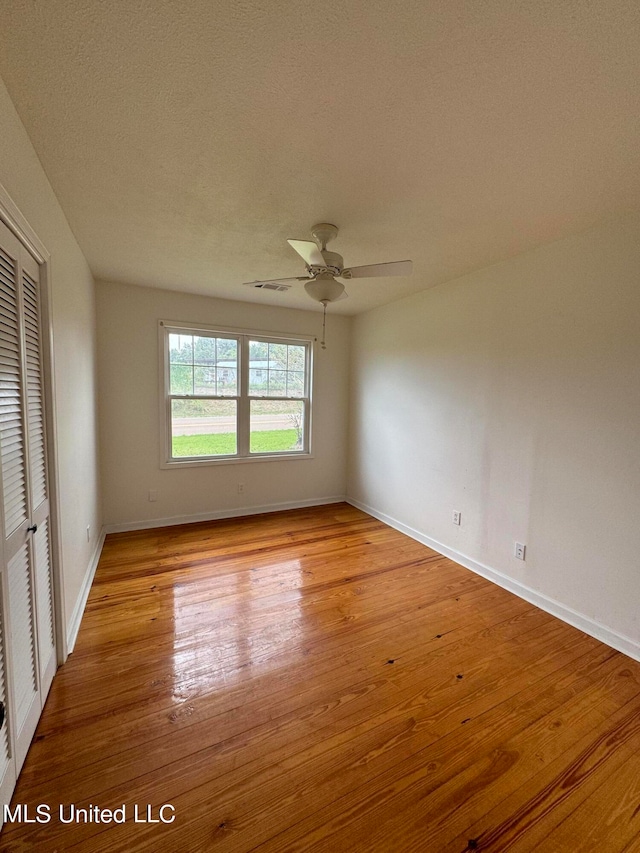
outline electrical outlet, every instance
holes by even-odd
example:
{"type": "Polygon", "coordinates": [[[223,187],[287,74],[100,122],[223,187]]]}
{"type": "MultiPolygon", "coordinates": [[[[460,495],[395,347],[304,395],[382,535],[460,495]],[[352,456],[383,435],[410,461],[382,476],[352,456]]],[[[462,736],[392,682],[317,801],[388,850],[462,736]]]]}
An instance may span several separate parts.
{"type": "Polygon", "coordinates": [[[149,502],[153,502],[157,501],[157,490],[149,490],[148,497],[149,502]]]}
{"type": "Polygon", "coordinates": [[[522,543],[515,542],[514,551],[514,556],[518,559],[524,561],[525,559],[526,545],[522,543]]]}
{"type": "Polygon", "coordinates": [[[238,483],[237,488],[238,494],[243,494],[245,490],[245,484],[243,483],[238,483]]]}
{"type": "Polygon", "coordinates": [[[453,511],[453,513],[452,520],[455,525],[460,525],[461,523],[461,512],[459,511],[453,511]]]}
{"type": "Polygon", "coordinates": [[[91,526],[89,525],[87,525],[86,530],[87,541],[89,542],[90,541],[91,533],[91,526]]]}

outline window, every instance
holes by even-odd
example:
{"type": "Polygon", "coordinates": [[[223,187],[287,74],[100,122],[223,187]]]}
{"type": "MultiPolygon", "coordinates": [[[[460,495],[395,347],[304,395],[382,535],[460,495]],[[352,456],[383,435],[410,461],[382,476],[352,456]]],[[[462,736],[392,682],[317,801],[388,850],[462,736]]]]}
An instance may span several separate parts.
{"type": "Polygon", "coordinates": [[[163,413],[166,441],[165,462],[171,464],[220,461],[269,457],[309,455],[310,435],[310,410],[311,340],[273,337],[245,332],[188,328],[178,324],[161,322],[164,386],[163,413]]]}

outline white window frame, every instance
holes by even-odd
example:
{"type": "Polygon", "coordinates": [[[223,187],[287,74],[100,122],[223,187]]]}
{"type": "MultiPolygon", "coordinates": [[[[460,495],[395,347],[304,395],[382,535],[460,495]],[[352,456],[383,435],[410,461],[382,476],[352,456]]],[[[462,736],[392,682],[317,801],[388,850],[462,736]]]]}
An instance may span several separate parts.
{"type": "Polygon", "coordinates": [[[160,394],[161,468],[187,467],[207,465],[233,464],[260,461],[312,459],[312,429],[313,346],[316,339],[312,336],[265,332],[257,330],[198,324],[177,321],[159,320],[160,394]],[[189,457],[172,457],[172,433],[171,400],[176,399],[210,399],[205,395],[172,395],[170,387],[170,365],[169,336],[173,334],[202,334],[236,339],[238,343],[238,355],[239,371],[237,396],[219,397],[212,395],[211,399],[237,400],[237,454],[189,457]],[[305,377],[305,395],[297,398],[249,395],[249,340],[269,343],[294,344],[304,346],[307,351],[305,377]],[[250,401],[281,401],[291,399],[304,403],[304,418],[303,449],[255,453],[250,451],[250,401]]]}

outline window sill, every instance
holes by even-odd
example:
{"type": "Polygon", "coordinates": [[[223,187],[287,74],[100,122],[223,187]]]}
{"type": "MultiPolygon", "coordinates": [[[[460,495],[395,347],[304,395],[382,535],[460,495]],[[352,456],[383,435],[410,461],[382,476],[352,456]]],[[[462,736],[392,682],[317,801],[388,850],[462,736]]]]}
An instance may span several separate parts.
{"type": "Polygon", "coordinates": [[[293,453],[289,454],[272,454],[258,455],[246,457],[231,457],[215,458],[211,457],[201,458],[196,458],[174,459],[161,462],[160,466],[162,469],[183,468],[206,466],[212,466],[280,461],[307,460],[315,458],[312,453],[293,453]]]}

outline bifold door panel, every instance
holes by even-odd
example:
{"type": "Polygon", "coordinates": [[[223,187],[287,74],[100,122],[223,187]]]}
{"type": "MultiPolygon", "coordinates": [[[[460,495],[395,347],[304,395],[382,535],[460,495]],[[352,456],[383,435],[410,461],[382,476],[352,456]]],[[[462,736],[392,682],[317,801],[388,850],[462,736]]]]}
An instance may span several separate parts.
{"type": "Polygon", "coordinates": [[[8,801],[30,745],[56,666],[44,401],[39,279],[39,264],[4,223],[0,221],[0,508],[1,512],[0,563],[0,695],[2,723],[0,730],[0,804],[8,801]]]}

